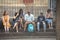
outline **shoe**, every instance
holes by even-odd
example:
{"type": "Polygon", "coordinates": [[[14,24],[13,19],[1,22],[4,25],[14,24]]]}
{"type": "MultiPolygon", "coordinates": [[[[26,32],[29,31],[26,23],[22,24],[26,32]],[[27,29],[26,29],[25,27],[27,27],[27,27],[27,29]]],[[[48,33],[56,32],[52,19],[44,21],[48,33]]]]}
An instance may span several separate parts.
{"type": "Polygon", "coordinates": [[[17,30],[17,32],[18,32],[18,31],[17,30]]]}
{"type": "Polygon", "coordinates": [[[46,30],[43,31],[46,32],[46,30]]]}
{"type": "Polygon", "coordinates": [[[53,29],[53,27],[48,28],[51,29],[53,29]]]}

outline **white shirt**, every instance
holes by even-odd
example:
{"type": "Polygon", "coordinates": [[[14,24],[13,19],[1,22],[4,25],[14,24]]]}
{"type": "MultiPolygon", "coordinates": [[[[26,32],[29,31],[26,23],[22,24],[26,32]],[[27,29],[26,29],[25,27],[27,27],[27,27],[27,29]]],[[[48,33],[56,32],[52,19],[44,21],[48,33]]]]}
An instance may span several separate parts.
{"type": "Polygon", "coordinates": [[[25,16],[25,21],[29,21],[30,22],[34,21],[34,17],[33,14],[30,14],[30,17],[28,14],[25,14],[24,18],[25,16]]]}

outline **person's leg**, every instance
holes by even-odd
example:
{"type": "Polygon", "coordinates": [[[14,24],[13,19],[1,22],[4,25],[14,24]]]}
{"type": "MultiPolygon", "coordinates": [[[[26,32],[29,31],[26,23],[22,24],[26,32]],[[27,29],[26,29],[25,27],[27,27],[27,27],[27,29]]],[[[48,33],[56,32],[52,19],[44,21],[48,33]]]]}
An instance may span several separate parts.
{"type": "Polygon", "coordinates": [[[47,21],[49,29],[50,29],[50,19],[47,19],[47,21]]]}
{"type": "Polygon", "coordinates": [[[18,33],[18,23],[16,26],[16,30],[18,33]]]}
{"type": "Polygon", "coordinates": [[[9,32],[9,27],[7,27],[7,32],[9,32]]]}
{"type": "Polygon", "coordinates": [[[36,31],[36,27],[35,22],[31,22],[34,26],[35,31],[36,31]]]}
{"type": "MultiPolygon", "coordinates": [[[[20,22],[20,26],[24,27],[23,26],[23,21],[21,17],[20,22]]],[[[21,27],[20,28],[21,30],[21,27]]]]}
{"type": "Polygon", "coordinates": [[[35,28],[35,22],[32,22],[32,23],[34,26],[35,28]]]}
{"type": "Polygon", "coordinates": [[[49,26],[49,30],[52,26],[52,19],[49,19],[49,24],[48,22],[49,26]]]}
{"type": "Polygon", "coordinates": [[[46,32],[46,24],[43,20],[43,24],[44,32],[46,32]]]}
{"type": "Polygon", "coordinates": [[[50,27],[52,30],[53,28],[53,23],[52,18],[50,24],[51,22],[50,27]]]}
{"type": "Polygon", "coordinates": [[[16,27],[17,23],[17,21],[14,25],[13,29],[16,27]]]}
{"type": "Polygon", "coordinates": [[[5,33],[7,30],[6,26],[5,25],[4,27],[5,33]]]}
{"type": "Polygon", "coordinates": [[[24,29],[25,32],[26,30],[27,24],[30,22],[25,22],[24,29]]]}
{"type": "Polygon", "coordinates": [[[53,24],[52,18],[51,21],[51,28],[53,24]]]}
{"type": "Polygon", "coordinates": [[[37,30],[40,31],[40,22],[37,22],[37,30]]]}

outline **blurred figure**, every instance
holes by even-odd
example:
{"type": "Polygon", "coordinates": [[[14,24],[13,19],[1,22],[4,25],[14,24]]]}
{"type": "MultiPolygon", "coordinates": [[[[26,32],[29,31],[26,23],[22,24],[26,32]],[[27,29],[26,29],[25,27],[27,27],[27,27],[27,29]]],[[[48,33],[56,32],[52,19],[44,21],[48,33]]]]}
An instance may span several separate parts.
{"type": "Polygon", "coordinates": [[[51,9],[48,9],[47,11],[46,18],[47,24],[48,22],[49,30],[52,26],[53,18],[53,15],[51,9]]]}
{"type": "Polygon", "coordinates": [[[23,28],[23,20],[24,18],[23,11],[24,10],[20,9],[18,14],[16,11],[14,18],[14,21],[15,23],[13,28],[17,27],[16,28],[17,33],[18,31],[18,27],[20,27],[20,30],[22,26],[23,28]]]}
{"type": "Polygon", "coordinates": [[[18,14],[19,16],[18,12],[16,12],[14,18],[13,19],[14,25],[13,30],[16,26],[16,30],[18,33],[18,21],[19,19],[18,14]]]}
{"type": "Polygon", "coordinates": [[[9,20],[9,16],[7,11],[4,11],[2,18],[3,23],[5,31],[5,32],[9,32],[9,29],[11,25],[10,26],[9,20]]]}
{"type": "Polygon", "coordinates": [[[26,31],[27,25],[27,24],[32,23],[35,27],[34,17],[35,16],[28,11],[27,15],[26,13],[25,16],[25,20],[24,31],[26,31]]]}
{"type": "Polygon", "coordinates": [[[37,21],[37,29],[39,33],[40,29],[40,24],[43,23],[44,33],[46,31],[46,27],[45,18],[43,14],[44,13],[40,13],[40,16],[38,16],[37,21]]]}
{"type": "MultiPolygon", "coordinates": [[[[19,16],[21,21],[20,22],[20,23],[23,28],[24,16],[23,9],[20,9],[19,12],[19,16]]],[[[20,28],[21,30],[21,27],[20,28]]]]}

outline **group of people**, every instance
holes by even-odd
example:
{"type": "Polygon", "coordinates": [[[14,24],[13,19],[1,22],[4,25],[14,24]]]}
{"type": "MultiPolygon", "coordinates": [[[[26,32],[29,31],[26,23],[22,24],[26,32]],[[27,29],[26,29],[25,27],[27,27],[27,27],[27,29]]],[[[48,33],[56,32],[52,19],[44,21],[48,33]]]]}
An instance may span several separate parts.
{"type": "MultiPolygon", "coordinates": [[[[34,15],[29,11],[26,12],[28,13],[23,13],[23,9],[20,9],[19,12],[15,12],[15,14],[13,18],[13,29],[17,28],[16,29],[16,32],[20,31],[17,29],[22,29],[23,28],[25,32],[27,29],[27,25],[30,23],[32,23],[34,26],[35,29],[37,23],[37,29],[39,32],[40,30],[40,24],[43,23],[44,33],[46,30],[46,25],[45,21],[47,21],[49,28],[52,27],[52,23],[53,19],[52,21],[53,17],[51,16],[53,16],[50,8],[49,10],[48,8],[47,13],[45,17],[42,12],[40,14],[37,18],[37,22],[36,24],[34,20],[35,20],[34,15]]],[[[10,18],[7,11],[4,11],[2,18],[2,20],[5,32],[9,32],[10,27],[12,26],[9,21],[10,19],[10,18]]]]}

